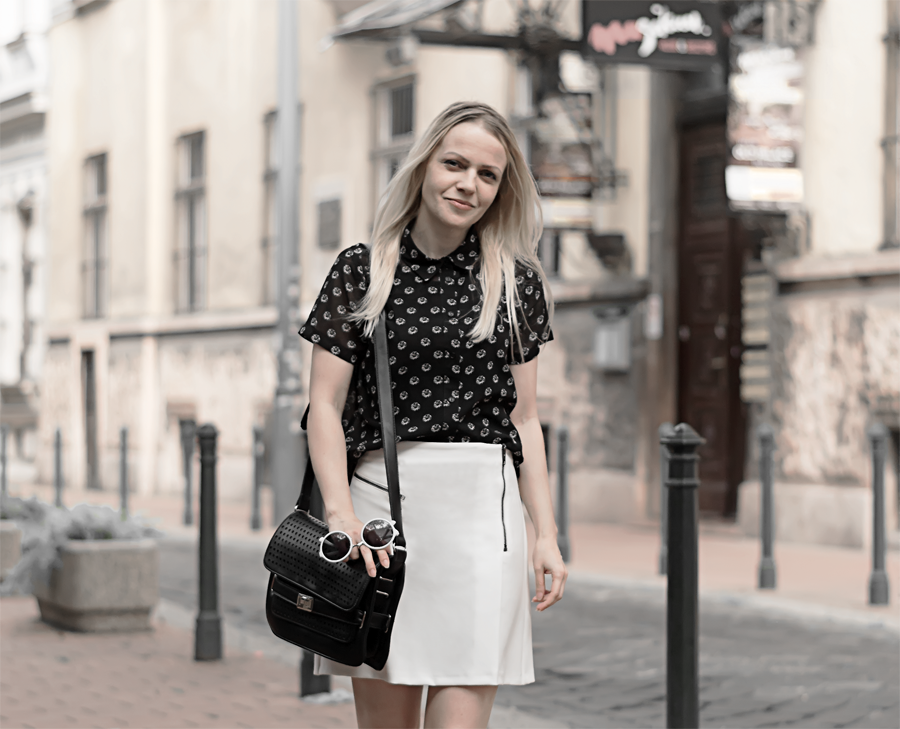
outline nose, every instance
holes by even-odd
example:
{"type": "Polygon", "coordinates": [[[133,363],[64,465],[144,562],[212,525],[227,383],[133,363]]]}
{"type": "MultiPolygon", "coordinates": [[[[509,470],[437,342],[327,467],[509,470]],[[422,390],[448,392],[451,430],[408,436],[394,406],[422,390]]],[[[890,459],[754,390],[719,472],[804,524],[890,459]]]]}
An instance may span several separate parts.
{"type": "Polygon", "coordinates": [[[457,180],[457,186],[459,190],[468,194],[474,192],[477,172],[471,167],[457,180]]]}

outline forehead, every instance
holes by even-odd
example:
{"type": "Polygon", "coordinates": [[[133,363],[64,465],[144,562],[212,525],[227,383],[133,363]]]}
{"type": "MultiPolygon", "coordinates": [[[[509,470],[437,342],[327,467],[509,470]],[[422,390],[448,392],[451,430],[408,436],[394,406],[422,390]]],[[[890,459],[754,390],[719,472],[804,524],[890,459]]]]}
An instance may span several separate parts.
{"type": "Polygon", "coordinates": [[[504,170],[507,160],[505,151],[501,141],[478,122],[463,122],[451,128],[438,148],[439,153],[454,152],[464,157],[471,163],[477,165],[490,165],[504,170]]]}

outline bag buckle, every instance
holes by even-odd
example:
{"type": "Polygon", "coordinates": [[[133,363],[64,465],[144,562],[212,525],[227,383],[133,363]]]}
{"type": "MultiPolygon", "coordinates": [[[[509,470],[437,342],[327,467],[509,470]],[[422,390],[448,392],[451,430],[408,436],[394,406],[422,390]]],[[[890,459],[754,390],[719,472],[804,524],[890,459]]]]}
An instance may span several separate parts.
{"type": "Polygon", "coordinates": [[[298,609],[303,611],[310,612],[313,610],[313,606],[314,600],[312,596],[305,595],[301,593],[302,594],[298,594],[296,605],[298,609]]]}

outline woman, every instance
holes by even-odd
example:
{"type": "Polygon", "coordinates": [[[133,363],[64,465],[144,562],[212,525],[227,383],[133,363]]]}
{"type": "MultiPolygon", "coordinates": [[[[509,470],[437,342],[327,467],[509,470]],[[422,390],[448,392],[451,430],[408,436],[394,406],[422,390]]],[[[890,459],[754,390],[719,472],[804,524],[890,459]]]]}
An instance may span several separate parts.
{"type": "MultiPolygon", "coordinates": [[[[359,727],[418,727],[423,686],[428,686],[425,727],[487,727],[498,684],[526,684],[534,681],[528,596],[526,531],[521,505],[524,501],[537,535],[533,555],[537,610],[543,611],[562,597],[567,572],[557,546],[542,434],[536,408],[537,357],[540,345],[552,339],[546,283],[535,251],[540,232],[538,191],[507,122],[492,108],[481,103],[456,103],[438,116],[393,178],[376,212],[371,246],[358,245],[340,253],[300,334],[313,343],[308,425],[310,453],[323,498],[328,528],[347,532],[357,544],[364,521],[390,515],[376,396],[373,349],[369,345],[380,311],[386,311],[407,559],[406,582],[394,625],[391,652],[385,669],[354,668],[317,658],[316,673],[352,676],[359,727]]],[[[376,560],[387,566],[389,555],[360,545],[350,559],[362,557],[374,577],[376,560]]]]}

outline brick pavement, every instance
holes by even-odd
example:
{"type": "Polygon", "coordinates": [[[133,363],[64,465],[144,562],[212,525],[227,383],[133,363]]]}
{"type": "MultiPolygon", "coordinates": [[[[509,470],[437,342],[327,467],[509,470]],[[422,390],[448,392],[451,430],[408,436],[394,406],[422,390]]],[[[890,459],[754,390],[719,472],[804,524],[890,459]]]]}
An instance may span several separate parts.
{"type": "Polygon", "coordinates": [[[304,703],[297,697],[297,671],[257,655],[229,651],[221,662],[194,662],[192,632],[158,624],[153,632],[122,634],[81,634],[58,631],[39,621],[35,599],[26,597],[0,599],[0,725],[5,728],[147,727],[162,728],[209,727],[304,727],[327,728],[356,726],[353,704],[319,705],[304,703]]]}

